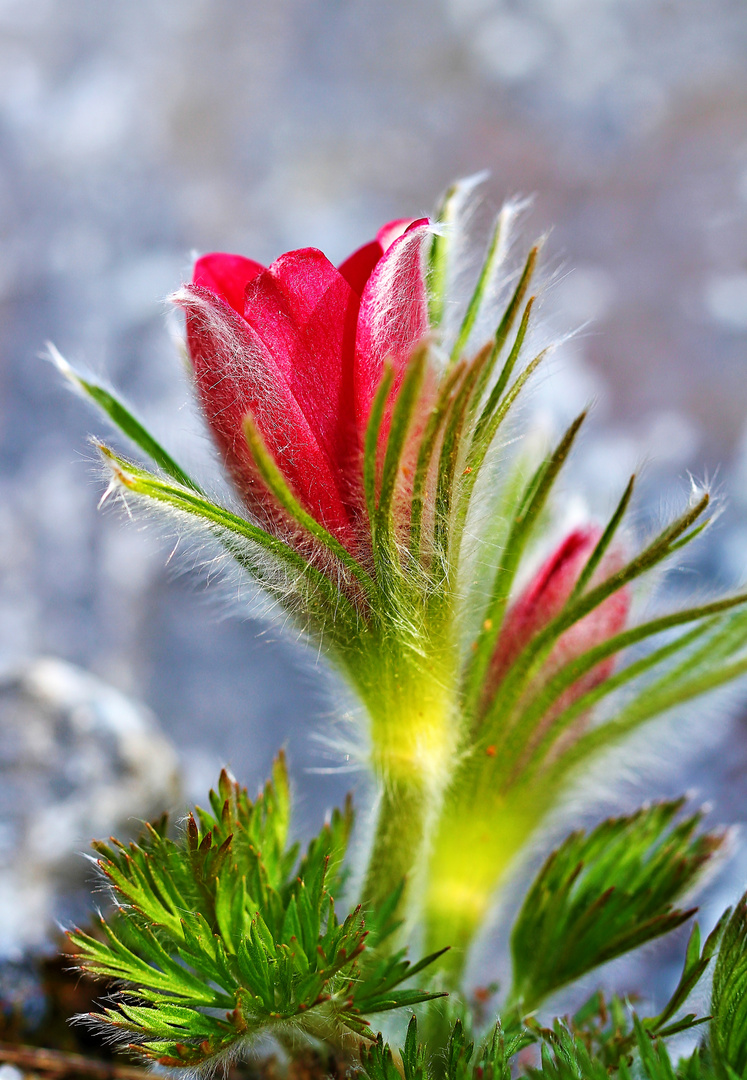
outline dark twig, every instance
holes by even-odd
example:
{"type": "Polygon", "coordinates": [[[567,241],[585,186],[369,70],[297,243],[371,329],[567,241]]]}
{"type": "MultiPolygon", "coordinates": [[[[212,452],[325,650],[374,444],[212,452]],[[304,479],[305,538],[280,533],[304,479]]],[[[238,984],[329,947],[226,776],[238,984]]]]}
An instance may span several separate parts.
{"type": "Polygon", "coordinates": [[[153,1077],[149,1070],[88,1057],[74,1053],[34,1046],[0,1043],[0,1062],[15,1065],[25,1070],[62,1077],[85,1077],[89,1080],[143,1080],[153,1077]]]}

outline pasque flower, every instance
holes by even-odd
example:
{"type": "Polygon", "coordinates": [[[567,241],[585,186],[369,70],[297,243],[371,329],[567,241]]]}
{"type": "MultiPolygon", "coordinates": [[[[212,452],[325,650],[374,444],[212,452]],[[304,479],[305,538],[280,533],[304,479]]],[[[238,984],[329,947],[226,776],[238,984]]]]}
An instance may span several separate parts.
{"type": "Polygon", "coordinates": [[[176,297],[186,311],[188,347],[204,412],[231,476],[250,513],[264,524],[281,525],[284,513],[262,481],[246,438],[245,423],[250,416],[294,495],[309,514],[363,561],[370,562],[371,550],[362,479],[363,442],[373,400],[387,359],[394,368],[393,393],[397,393],[407,361],[428,330],[425,266],[429,227],[424,220],[390,222],[379,231],[376,240],[359,249],[337,269],[319,250],[308,248],[284,254],[267,268],[240,256],[213,253],[200,258],[195,266],[193,282],[176,297]]]}
{"type": "Polygon", "coordinates": [[[586,761],[642,723],[732,678],[744,669],[745,632],[735,613],[746,597],[731,597],[630,623],[631,589],[646,572],[678,552],[703,529],[709,493],[694,487],[685,510],[638,549],[620,534],[635,485],[631,480],[605,526],[590,523],[571,531],[533,575],[524,569],[545,546],[545,530],[560,502],[555,483],[574,445],[584,413],[536,459],[521,453],[519,440],[499,438],[513,420],[515,402],[549,350],[536,342],[533,287],[539,248],[514,265],[509,240],[517,207],[502,209],[467,297],[458,295],[471,185],[456,184],[433,219],[394,221],[337,268],[314,248],[288,252],[266,268],[240,255],[210,254],[198,260],[193,277],[174,297],[186,314],[187,349],[203,414],[242,505],[240,514],[210,498],[110,391],[76,373],[54,352],[58,364],[159,467],[152,473],[103,446],[112,492],[162,506],[181,524],[203,529],[251,575],[339,670],[357,696],[367,738],[367,762],[378,784],[379,803],[361,899],[378,905],[395,895],[403,915],[420,921],[433,948],[456,943],[450,970],[454,982],[505,868],[586,761]],[[597,709],[604,701],[609,715],[600,724],[597,709]],[[660,643],[648,651],[634,651],[651,639],[660,643]]]}

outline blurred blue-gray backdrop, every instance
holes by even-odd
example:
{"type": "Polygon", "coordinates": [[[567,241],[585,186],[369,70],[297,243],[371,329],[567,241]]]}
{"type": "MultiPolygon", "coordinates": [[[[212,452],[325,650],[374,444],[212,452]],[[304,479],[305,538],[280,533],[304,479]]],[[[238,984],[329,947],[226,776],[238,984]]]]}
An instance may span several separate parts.
{"type": "MultiPolygon", "coordinates": [[[[264,776],[275,747],[288,741],[305,807],[317,814],[345,789],[347,777],[302,772],[304,764],[326,764],[304,735],[336,708],[335,695],[291,643],[242,616],[226,618],[209,589],[165,566],[171,545],[158,534],[95,512],[101,491],[84,439],[89,430],[105,430],[38,357],[49,338],[74,362],[108,375],[187,463],[208,450],[197,429],[162,300],[189,273],[192,252],[223,248],[267,262],[286,249],[313,244],[338,261],[391,217],[426,213],[450,179],[487,168],[486,198],[496,207],[506,195],[535,193],[529,235],[553,228],[548,249],[558,272],[545,304],[567,329],[591,320],[594,327],[565,347],[558,383],[540,391],[550,403],[596,397],[600,448],[586,472],[598,487],[648,455],[657,477],[712,472],[720,462],[734,509],[701,573],[731,582],[744,571],[747,469],[741,464],[747,394],[747,10],[741,0],[331,0],[0,0],[0,659],[3,665],[44,652],[72,660],[149,703],[181,751],[190,795],[200,796],[223,759],[252,786],[264,776]]],[[[739,777],[732,786],[745,800],[730,815],[744,817],[747,788],[739,777]]]]}

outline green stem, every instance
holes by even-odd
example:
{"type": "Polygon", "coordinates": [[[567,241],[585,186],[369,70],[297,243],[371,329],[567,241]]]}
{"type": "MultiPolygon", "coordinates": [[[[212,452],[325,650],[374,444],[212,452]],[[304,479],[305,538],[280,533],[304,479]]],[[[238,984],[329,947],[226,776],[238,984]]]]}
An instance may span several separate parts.
{"type": "Polygon", "coordinates": [[[404,777],[387,783],[383,789],[378,809],[375,835],[363,887],[361,901],[378,909],[404,879],[407,893],[413,870],[418,864],[427,832],[430,813],[427,787],[420,779],[404,777]]]}
{"type": "Polygon", "coordinates": [[[518,853],[523,849],[553,800],[553,793],[517,790],[510,792],[491,791],[475,805],[474,793],[456,783],[446,800],[431,846],[427,886],[424,905],[425,947],[429,951],[449,943],[451,948],[439,962],[439,970],[447,988],[459,989],[471,945],[488,917],[499,885],[518,853]]]}
{"type": "Polygon", "coordinates": [[[367,680],[359,682],[357,688],[370,716],[371,766],[381,791],[373,837],[373,841],[361,899],[364,904],[379,906],[405,883],[396,911],[397,918],[407,918],[408,909],[415,904],[413,881],[420,876],[431,833],[453,771],[459,734],[454,704],[456,692],[455,649],[439,639],[420,642],[421,649],[400,648],[390,639],[386,640],[367,680]]]}

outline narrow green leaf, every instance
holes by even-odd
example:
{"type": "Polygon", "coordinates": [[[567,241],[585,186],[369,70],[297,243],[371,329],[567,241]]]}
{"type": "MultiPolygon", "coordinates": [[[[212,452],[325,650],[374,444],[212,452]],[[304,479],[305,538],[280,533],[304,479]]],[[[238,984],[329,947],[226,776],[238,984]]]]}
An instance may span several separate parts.
{"type": "MultiPolygon", "coordinates": [[[[529,784],[544,767],[565,734],[579,719],[589,714],[603,699],[616,692],[629,683],[652,672],[676,655],[687,650],[711,629],[711,624],[703,623],[674,640],[663,645],[611,675],[575,699],[554,718],[547,730],[533,738],[541,726],[538,722],[542,719],[552,703],[544,705],[544,694],[539,695],[534,704],[528,708],[501,741],[501,758],[504,774],[509,777],[508,783],[529,784]]],[[[483,740],[496,729],[495,724],[484,727],[483,740]]],[[[636,693],[647,694],[646,685],[637,689],[636,693]]],[[[553,701],[559,696],[553,692],[553,701]]],[[[547,701],[551,697],[548,688],[547,701]]]]}
{"type": "Polygon", "coordinates": [[[200,488],[160,445],[157,441],[123,403],[112,392],[93,380],[83,377],[59,352],[53,344],[48,343],[47,347],[49,356],[59,371],[79,392],[93,401],[109,418],[116,427],[154,461],[157,466],[178,483],[200,493],[200,488]]]}
{"type": "Polygon", "coordinates": [[[728,664],[724,664],[692,680],[682,679],[674,684],[659,688],[654,684],[614,719],[585,733],[563,755],[554,768],[554,772],[559,778],[577,767],[591,756],[614,744],[647,721],[691,700],[728,684],[747,674],[747,658],[728,664]]]}
{"type": "Polygon", "coordinates": [[[415,352],[408,362],[392,411],[383,463],[379,498],[375,516],[377,540],[380,545],[389,551],[390,562],[397,560],[396,549],[393,544],[393,500],[403,454],[424,379],[427,363],[427,347],[421,346],[415,352]]]}
{"type": "Polygon", "coordinates": [[[626,488],[611,518],[582,571],[568,601],[572,601],[582,594],[601,562],[617,532],[626,512],[632,497],[635,481],[635,474],[630,479],[626,488]]]}
{"type": "MultiPolygon", "coordinates": [[[[516,660],[502,682],[487,714],[486,723],[490,723],[498,714],[511,715],[526,685],[538,672],[554,644],[566,630],[578,622],[612,595],[666,558],[671,554],[671,546],[707,508],[710,498],[706,494],[666,528],[630,562],[576,599],[566,604],[558,615],[543,627],[528,644],[516,660]]],[[[499,630],[491,622],[491,631],[484,634],[491,655],[499,630]]],[[[497,605],[502,619],[505,600],[497,605]]],[[[478,652],[488,647],[479,641],[478,652]]],[[[515,569],[514,561],[506,559],[510,568],[515,569]]],[[[492,609],[488,608],[488,618],[493,620],[492,609]]],[[[538,483],[538,491],[544,481],[544,476],[538,483]]]]}
{"type": "MultiPolygon", "coordinates": [[[[536,266],[540,246],[536,245],[529,252],[518,282],[494,336],[492,349],[489,360],[476,385],[471,404],[471,414],[482,400],[486,388],[523,302],[536,266]]],[[[513,372],[526,331],[534,298],[530,298],[524,320],[524,331],[520,335],[518,348],[514,346],[504,364],[490,396],[493,403],[493,410],[501,397],[513,372]]]]}
{"type": "Polygon", "coordinates": [[[252,416],[248,413],[243,422],[244,434],[254,462],[266,486],[289,516],[340,560],[343,565],[352,575],[363,589],[367,596],[371,597],[376,591],[376,586],[364,569],[339,541],[310,514],[301,505],[288,486],[281,472],[267,448],[263,438],[252,416]]]}
{"type": "Polygon", "coordinates": [[[440,387],[437,400],[428,417],[420,443],[413,481],[410,530],[410,556],[415,562],[419,562],[420,554],[423,514],[428,480],[437,440],[453,405],[453,395],[466,370],[466,364],[456,364],[444,378],[440,387]]]}
{"type": "Polygon", "coordinates": [[[428,292],[429,324],[434,329],[440,327],[445,311],[445,302],[449,279],[451,258],[456,224],[462,214],[466,202],[475,186],[483,178],[479,176],[456,182],[448,188],[436,212],[434,219],[439,227],[434,232],[429,253],[427,274],[428,292]]]}
{"type": "Polygon", "coordinates": [[[465,674],[464,707],[467,715],[472,717],[476,715],[484,679],[497,642],[513,582],[524,550],[555,481],[569,454],[579,430],[586,416],[585,411],[571,424],[554,450],[536,472],[527,487],[520,509],[515,518],[504,550],[501,564],[495,576],[479,636],[465,674]]]}
{"type": "Polygon", "coordinates": [[[462,437],[469,401],[476,382],[490,355],[490,347],[485,347],[478,355],[469,367],[451,405],[445,427],[439,463],[436,490],[435,520],[434,537],[436,550],[444,567],[448,566],[449,534],[451,526],[451,507],[454,494],[455,473],[461,450],[462,437]]]}
{"type": "Polygon", "coordinates": [[[376,530],[378,498],[377,493],[379,450],[380,436],[386,407],[394,380],[394,372],[392,364],[388,359],[384,365],[382,376],[373,399],[366,429],[364,448],[364,488],[374,551],[377,550],[378,539],[376,530]]]}
{"type": "MultiPolygon", "coordinates": [[[[103,444],[97,443],[97,447],[109,466],[117,483],[127,490],[172,508],[197,519],[216,533],[219,539],[234,537],[241,543],[256,544],[277,558],[279,563],[307,580],[331,606],[338,618],[346,615],[356,623],[359,619],[356,610],[348,599],[339,592],[329,579],[285,543],[258,527],[206,499],[190,489],[179,487],[167,482],[121,458],[103,444]]],[[[234,548],[231,552],[239,561],[243,552],[234,548]]]]}
{"type": "MultiPolygon", "coordinates": [[[[505,713],[485,719],[481,737],[490,744],[502,744],[502,754],[510,760],[521,747],[530,750],[535,762],[576,718],[583,715],[603,698],[633,680],[659,667],[665,661],[698,640],[703,634],[717,630],[723,624],[715,617],[747,604],[747,593],[666,615],[620,632],[569,661],[539,688],[533,699],[520,705],[515,722],[505,713]],[[702,624],[692,631],[629,664],[621,670],[607,677],[604,682],[579,695],[555,720],[539,746],[531,746],[531,736],[546,713],[571,687],[600,664],[623,651],[652,637],[693,622],[702,624]]],[[[725,627],[730,650],[747,645],[747,620],[741,620],[735,636],[731,625],[725,627]]],[[[712,636],[703,649],[703,655],[713,661],[717,659],[718,638],[712,636]]],[[[684,669],[687,674],[692,674],[693,657],[684,669]]]]}
{"type": "Polygon", "coordinates": [[[476,321],[487,290],[494,278],[496,270],[505,257],[507,246],[507,235],[509,224],[515,213],[510,206],[504,206],[497,218],[489,240],[487,251],[477,281],[455,341],[451,355],[451,364],[460,360],[476,321]]]}
{"type": "Polygon", "coordinates": [[[534,298],[530,298],[525,308],[515,340],[496,383],[492,389],[475,426],[468,462],[473,471],[478,472],[498,429],[510,410],[524,386],[546,354],[546,350],[537,355],[518,377],[508,393],[504,395],[506,388],[520,355],[529,325],[534,298]]]}

